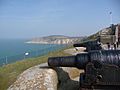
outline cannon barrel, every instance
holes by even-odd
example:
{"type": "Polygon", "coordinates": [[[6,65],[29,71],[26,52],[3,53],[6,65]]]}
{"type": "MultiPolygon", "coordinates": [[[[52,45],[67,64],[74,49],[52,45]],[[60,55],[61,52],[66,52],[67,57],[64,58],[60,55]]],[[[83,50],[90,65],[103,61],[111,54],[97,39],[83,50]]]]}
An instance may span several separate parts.
{"type": "Polygon", "coordinates": [[[99,45],[98,41],[96,40],[92,41],[89,41],[81,43],[77,43],[72,46],[77,47],[85,47],[89,46],[90,47],[94,45],[95,47],[95,45],[99,45]]]}
{"type": "Polygon", "coordinates": [[[98,62],[102,64],[108,64],[120,66],[120,50],[94,50],[87,53],[83,53],[75,55],[77,56],[73,56],[57,57],[52,57],[48,58],[48,65],[52,67],[76,67],[80,69],[85,69],[86,64],[89,62],[94,62],[94,61],[98,62]]]}
{"type": "Polygon", "coordinates": [[[87,46],[83,43],[78,43],[73,45],[75,47],[85,47],[87,46]]]}
{"type": "Polygon", "coordinates": [[[66,67],[71,67],[84,68],[85,65],[84,65],[87,61],[88,63],[88,54],[86,53],[82,54],[80,54],[76,56],[71,56],[57,57],[52,57],[48,58],[48,65],[52,67],[61,67],[59,66],[66,67]],[[80,60],[80,61],[79,62],[79,60],[80,60]],[[79,66],[78,67],[78,65],[79,65],[79,66]]]}
{"type": "Polygon", "coordinates": [[[80,43],[75,44],[72,46],[77,47],[86,47],[86,51],[97,50],[101,50],[102,48],[100,42],[96,40],[92,41],[91,41],[80,43]]]}

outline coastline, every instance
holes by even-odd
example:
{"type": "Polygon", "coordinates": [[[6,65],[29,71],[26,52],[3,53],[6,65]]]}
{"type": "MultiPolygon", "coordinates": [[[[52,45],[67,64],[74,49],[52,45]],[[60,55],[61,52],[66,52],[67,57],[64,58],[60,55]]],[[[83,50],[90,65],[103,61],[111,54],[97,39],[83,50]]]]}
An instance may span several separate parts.
{"type": "Polygon", "coordinates": [[[8,41],[4,41],[0,43],[0,48],[1,46],[0,51],[1,51],[0,56],[0,66],[8,64],[14,62],[22,60],[28,58],[30,58],[44,55],[52,51],[54,51],[58,50],[65,47],[63,46],[65,45],[51,44],[47,44],[43,43],[45,44],[38,43],[34,44],[33,43],[29,44],[31,43],[27,44],[26,45],[25,40],[20,41],[18,40],[6,40],[8,41]],[[28,53],[27,55],[25,54],[28,53]]]}

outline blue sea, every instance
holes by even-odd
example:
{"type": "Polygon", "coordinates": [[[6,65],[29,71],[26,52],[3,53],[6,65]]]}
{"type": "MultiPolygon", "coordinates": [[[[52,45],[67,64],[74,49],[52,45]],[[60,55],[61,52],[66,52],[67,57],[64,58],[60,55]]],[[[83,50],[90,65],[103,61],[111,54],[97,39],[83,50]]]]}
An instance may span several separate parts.
{"type": "Polygon", "coordinates": [[[6,64],[14,62],[20,60],[24,60],[22,59],[28,58],[40,56],[44,55],[52,51],[54,51],[58,49],[60,49],[64,47],[63,45],[52,45],[48,44],[50,45],[46,44],[30,44],[24,43],[28,40],[14,39],[0,39],[0,66],[6,64]]]}

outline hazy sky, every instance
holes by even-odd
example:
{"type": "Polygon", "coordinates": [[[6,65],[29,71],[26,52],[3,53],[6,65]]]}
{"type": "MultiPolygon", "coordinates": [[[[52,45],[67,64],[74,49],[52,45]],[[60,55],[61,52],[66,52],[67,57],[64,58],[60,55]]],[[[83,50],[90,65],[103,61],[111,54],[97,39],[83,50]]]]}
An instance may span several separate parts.
{"type": "Polygon", "coordinates": [[[118,0],[0,0],[0,38],[28,38],[45,36],[52,35],[59,35],[76,36],[80,36],[89,35],[94,33],[105,27],[110,25],[110,16],[109,12],[112,12],[113,19],[113,23],[120,23],[120,1],[118,0]]]}

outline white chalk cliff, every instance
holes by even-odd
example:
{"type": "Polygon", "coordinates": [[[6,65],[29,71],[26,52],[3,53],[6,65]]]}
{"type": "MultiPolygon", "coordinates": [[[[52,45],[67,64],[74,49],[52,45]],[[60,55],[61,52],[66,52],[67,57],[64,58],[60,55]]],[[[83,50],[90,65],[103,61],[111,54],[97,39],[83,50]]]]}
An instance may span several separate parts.
{"type": "Polygon", "coordinates": [[[81,40],[81,37],[70,37],[57,35],[55,35],[51,36],[43,37],[39,38],[35,38],[27,42],[27,43],[31,43],[42,44],[72,44],[76,42],[81,40]]]}

